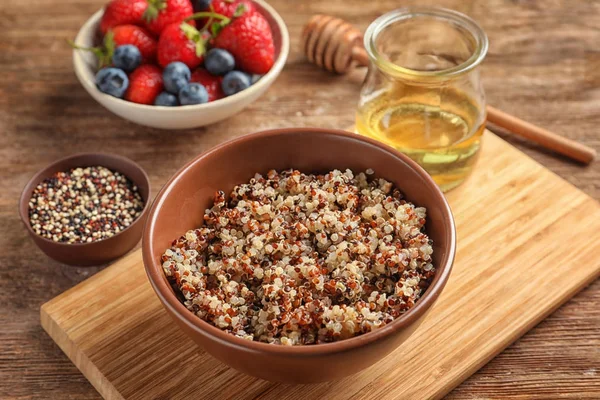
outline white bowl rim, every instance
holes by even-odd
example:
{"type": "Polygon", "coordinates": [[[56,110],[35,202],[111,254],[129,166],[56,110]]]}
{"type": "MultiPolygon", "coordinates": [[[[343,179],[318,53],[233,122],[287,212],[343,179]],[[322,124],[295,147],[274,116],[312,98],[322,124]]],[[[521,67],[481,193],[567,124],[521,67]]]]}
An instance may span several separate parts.
{"type": "MultiPolygon", "coordinates": [[[[226,97],[210,102],[202,104],[173,107],[141,104],[132,102],[103,93],[98,90],[95,83],[85,78],[83,74],[77,74],[82,77],[81,82],[87,85],[88,89],[95,90],[109,102],[113,102],[120,105],[150,111],[168,110],[175,113],[179,110],[197,110],[208,111],[229,105],[233,105],[239,101],[241,96],[250,96],[254,93],[261,90],[265,90],[279,74],[283,68],[288,58],[290,47],[289,31],[283,19],[272,6],[262,0],[250,0],[256,3],[271,16],[279,28],[281,35],[281,48],[278,56],[270,70],[255,83],[248,88],[231,96],[226,97]]],[[[92,15],[84,24],[80,29],[74,41],[77,45],[84,46],[83,39],[93,33],[93,26],[97,25],[104,12],[103,8],[92,15]]],[[[73,49],[73,64],[76,71],[82,71],[88,68],[80,50],[73,49]]]]}

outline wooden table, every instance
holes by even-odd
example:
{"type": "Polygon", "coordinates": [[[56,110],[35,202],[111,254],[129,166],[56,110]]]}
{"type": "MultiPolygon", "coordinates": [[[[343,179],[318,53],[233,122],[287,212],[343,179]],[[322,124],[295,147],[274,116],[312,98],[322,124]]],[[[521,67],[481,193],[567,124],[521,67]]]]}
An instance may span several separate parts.
{"type": "MultiPolygon", "coordinates": [[[[381,0],[368,2],[355,0],[303,1],[275,0],[271,2],[288,23],[292,40],[292,51],[286,69],[265,96],[236,117],[205,129],[171,132],[148,129],[126,122],[100,107],[80,86],[71,68],[71,52],[63,39],[72,38],[86,18],[103,5],[103,0],[33,0],[6,2],[0,10],[0,247],[3,256],[0,260],[0,398],[48,398],[71,399],[98,398],[98,394],[39,326],[39,306],[76,283],[62,266],[43,255],[28,237],[17,216],[17,201],[23,185],[35,171],[57,158],[79,151],[101,151],[118,153],[136,160],[147,170],[154,186],[153,193],[187,160],[223,141],[248,132],[275,127],[314,126],[341,128],[351,126],[358,95],[357,77],[336,77],[316,69],[306,62],[297,48],[302,25],[314,13],[331,13],[350,20],[364,29],[373,18],[404,3],[434,3],[465,12],[480,22],[490,37],[490,51],[483,67],[484,83],[490,104],[600,150],[600,137],[597,132],[600,116],[600,1],[539,0],[521,1],[495,0],[486,2],[471,0],[411,1],[381,0]]],[[[600,398],[600,285],[597,281],[448,395],[452,399],[492,398],[600,398]]],[[[508,136],[503,137],[596,199],[600,200],[600,162],[585,168],[508,136]]]]}

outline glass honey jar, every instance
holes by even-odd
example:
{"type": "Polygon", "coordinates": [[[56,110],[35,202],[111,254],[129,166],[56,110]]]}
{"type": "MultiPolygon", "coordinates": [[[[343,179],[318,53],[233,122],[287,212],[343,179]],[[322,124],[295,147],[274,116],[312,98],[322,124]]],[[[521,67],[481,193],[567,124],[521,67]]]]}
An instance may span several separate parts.
{"type": "Polygon", "coordinates": [[[403,8],[388,13],[375,20],[369,27],[364,38],[365,48],[370,60],[369,70],[361,91],[356,120],[357,132],[384,142],[409,156],[423,167],[445,192],[461,184],[472,170],[476,160],[485,124],[485,97],[480,78],[478,67],[486,55],[488,43],[485,33],[477,23],[461,13],[439,8],[403,8]]]}

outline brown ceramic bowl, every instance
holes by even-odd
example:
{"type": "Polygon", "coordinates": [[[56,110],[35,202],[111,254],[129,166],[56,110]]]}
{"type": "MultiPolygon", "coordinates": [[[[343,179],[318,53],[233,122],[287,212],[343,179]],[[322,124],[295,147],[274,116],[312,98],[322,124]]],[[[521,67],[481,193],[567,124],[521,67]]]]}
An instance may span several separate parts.
{"type": "Polygon", "coordinates": [[[173,319],[190,338],[211,355],[237,370],[266,380],[293,383],[306,383],[333,380],[355,373],[375,363],[400,345],[417,327],[440,294],[448,279],[455,255],[456,239],[455,227],[451,211],[442,193],[427,173],[412,160],[389,147],[371,139],[342,131],[313,128],[298,128],[267,131],[244,136],[221,145],[197,157],[180,170],[161,190],[152,207],[144,230],[143,243],[144,262],[149,279],[160,300],[173,319]],[[248,181],[257,172],[265,173],[270,169],[279,170],[292,167],[310,173],[349,168],[354,171],[364,171],[372,167],[376,175],[391,181],[404,192],[409,201],[427,208],[427,231],[434,243],[434,265],[437,270],[435,278],[426,292],[413,308],[396,320],[378,330],[359,336],[333,343],[291,347],[244,340],[227,333],[205,322],[184,307],[173,291],[162,270],[160,257],[173,241],[187,231],[202,225],[204,210],[211,207],[215,191],[222,190],[228,193],[234,186],[248,181]]]}
{"type": "Polygon", "coordinates": [[[150,185],[148,177],[142,168],[137,164],[129,159],[116,155],[97,153],[80,153],[58,160],[35,174],[26,185],[20,198],[19,211],[23,223],[36,244],[46,255],[55,260],[65,264],[77,266],[91,266],[104,264],[122,256],[134,247],[141,238],[145,219],[149,208],[150,185]],[[33,191],[38,184],[55,173],[73,168],[87,166],[103,166],[126,175],[138,188],[145,204],[141,215],[127,228],[112,237],[95,242],[70,244],[55,242],[35,234],[30,224],[28,206],[33,191]]]}

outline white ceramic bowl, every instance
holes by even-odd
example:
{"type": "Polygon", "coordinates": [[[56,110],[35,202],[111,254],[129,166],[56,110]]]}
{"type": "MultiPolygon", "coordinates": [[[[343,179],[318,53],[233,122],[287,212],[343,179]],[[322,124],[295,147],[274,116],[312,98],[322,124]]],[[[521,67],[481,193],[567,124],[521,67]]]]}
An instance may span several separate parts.
{"type": "MultiPolygon", "coordinates": [[[[271,27],[275,44],[276,60],[271,70],[249,88],[234,95],[205,104],[188,106],[170,107],[143,105],[126,101],[100,92],[95,85],[95,75],[97,68],[96,58],[89,52],[74,50],[73,55],[74,70],[80,82],[90,95],[103,106],[119,116],[138,124],[161,129],[187,129],[208,125],[230,117],[237,113],[261,96],[274,81],[283,69],[289,53],[289,33],[283,20],[273,8],[262,0],[254,0],[255,5],[268,21],[271,27]]],[[[97,44],[99,39],[98,27],[104,10],[100,10],[87,20],[80,30],[75,40],[76,45],[87,47],[91,47],[97,44]]]]}

